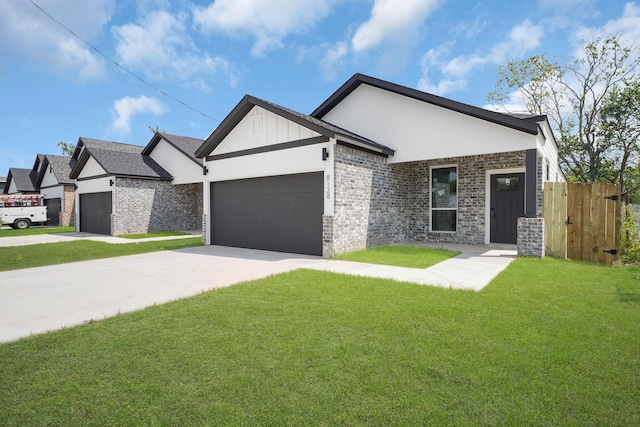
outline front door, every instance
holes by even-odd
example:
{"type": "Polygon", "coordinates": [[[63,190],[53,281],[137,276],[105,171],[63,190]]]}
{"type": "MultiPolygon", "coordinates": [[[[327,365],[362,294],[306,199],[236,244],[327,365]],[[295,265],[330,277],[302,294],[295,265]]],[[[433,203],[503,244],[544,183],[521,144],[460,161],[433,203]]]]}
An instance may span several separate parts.
{"type": "Polygon", "coordinates": [[[524,216],[524,203],[525,173],[513,173],[511,174],[501,174],[491,175],[490,214],[490,239],[491,243],[500,243],[517,244],[517,219],[524,216]]]}

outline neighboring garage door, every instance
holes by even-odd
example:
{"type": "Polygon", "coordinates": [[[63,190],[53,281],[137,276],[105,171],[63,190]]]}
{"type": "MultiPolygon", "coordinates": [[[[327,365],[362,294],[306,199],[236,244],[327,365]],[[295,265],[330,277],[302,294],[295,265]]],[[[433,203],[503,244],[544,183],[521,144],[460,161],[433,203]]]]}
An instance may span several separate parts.
{"type": "Polygon", "coordinates": [[[324,210],[323,191],[323,172],[258,178],[211,183],[212,243],[218,245],[315,255],[322,255],[322,219],[324,210]]]}
{"type": "Polygon", "coordinates": [[[80,220],[80,231],[101,234],[111,234],[111,226],[112,196],[112,192],[95,193],[81,194],[79,198],[80,212],[79,210],[80,220]]]}
{"type": "Polygon", "coordinates": [[[55,226],[59,226],[59,219],[61,208],[61,198],[53,198],[51,199],[47,199],[43,202],[47,208],[47,212],[48,220],[47,225],[55,226]]]}

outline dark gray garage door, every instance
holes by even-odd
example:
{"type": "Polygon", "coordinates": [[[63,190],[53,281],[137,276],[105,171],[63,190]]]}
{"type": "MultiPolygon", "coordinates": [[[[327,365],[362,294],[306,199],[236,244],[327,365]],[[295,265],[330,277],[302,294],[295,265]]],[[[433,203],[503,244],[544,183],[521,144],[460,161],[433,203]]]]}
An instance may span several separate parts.
{"type": "Polygon", "coordinates": [[[316,255],[322,255],[322,218],[324,210],[323,191],[323,172],[269,177],[211,183],[212,243],[218,245],[316,255]]]}
{"type": "Polygon", "coordinates": [[[59,219],[61,208],[61,198],[53,198],[51,199],[47,199],[43,202],[47,208],[47,212],[48,220],[47,225],[54,226],[59,226],[59,219]]]}
{"type": "Polygon", "coordinates": [[[81,194],[79,197],[80,213],[80,231],[101,234],[111,234],[110,218],[112,209],[112,192],[102,192],[96,193],[81,194]]]}

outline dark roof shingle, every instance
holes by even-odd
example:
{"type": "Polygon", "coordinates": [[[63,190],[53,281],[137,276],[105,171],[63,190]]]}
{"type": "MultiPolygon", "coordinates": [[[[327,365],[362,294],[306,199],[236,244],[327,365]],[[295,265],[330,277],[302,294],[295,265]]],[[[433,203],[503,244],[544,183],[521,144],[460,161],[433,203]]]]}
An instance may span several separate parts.
{"type": "Polygon", "coordinates": [[[81,137],[74,153],[74,157],[77,161],[70,174],[70,178],[77,178],[80,172],[90,157],[93,157],[100,166],[110,175],[151,179],[170,180],[173,178],[170,174],[152,159],[148,156],[142,154],[145,147],[128,144],[90,139],[81,137]]]}

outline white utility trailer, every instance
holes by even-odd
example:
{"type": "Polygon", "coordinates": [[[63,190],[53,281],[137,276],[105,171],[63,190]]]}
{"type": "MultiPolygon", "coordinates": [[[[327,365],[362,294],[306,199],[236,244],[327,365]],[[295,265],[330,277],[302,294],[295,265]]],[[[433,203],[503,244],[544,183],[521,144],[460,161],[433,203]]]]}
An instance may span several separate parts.
{"type": "Polygon", "coordinates": [[[17,229],[24,229],[28,228],[33,224],[44,224],[48,221],[47,212],[47,208],[44,204],[44,195],[40,194],[14,194],[8,195],[4,194],[0,196],[0,225],[7,225],[17,229]]]}

